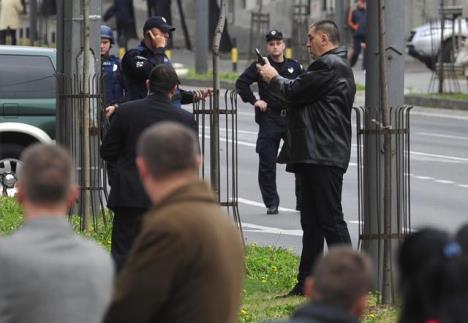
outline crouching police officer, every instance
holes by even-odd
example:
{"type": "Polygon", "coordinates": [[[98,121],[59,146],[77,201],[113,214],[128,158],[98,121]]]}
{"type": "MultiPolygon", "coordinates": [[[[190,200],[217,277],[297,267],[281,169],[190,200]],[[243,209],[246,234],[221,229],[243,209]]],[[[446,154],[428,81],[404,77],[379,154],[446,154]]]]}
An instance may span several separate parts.
{"type": "MultiPolygon", "coordinates": [[[[280,141],[285,138],[287,126],[286,111],[285,104],[273,96],[268,89],[267,83],[263,82],[256,69],[256,62],[253,62],[240,76],[236,82],[236,88],[243,101],[251,103],[255,108],[255,120],[259,126],[259,132],[256,147],[256,151],[259,156],[259,164],[258,179],[263,201],[267,209],[267,214],[277,214],[280,200],[278,195],[276,183],[276,163],[280,141]],[[256,98],[249,86],[254,82],[258,82],[259,94],[260,98],[256,98]]],[[[280,75],[286,78],[293,79],[297,77],[302,71],[302,67],[297,61],[285,58],[284,55],[285,45],[282,33],[276,30],[271,30],[266,36],[268,59],[273,67],[277,70],[280,75]]]]}

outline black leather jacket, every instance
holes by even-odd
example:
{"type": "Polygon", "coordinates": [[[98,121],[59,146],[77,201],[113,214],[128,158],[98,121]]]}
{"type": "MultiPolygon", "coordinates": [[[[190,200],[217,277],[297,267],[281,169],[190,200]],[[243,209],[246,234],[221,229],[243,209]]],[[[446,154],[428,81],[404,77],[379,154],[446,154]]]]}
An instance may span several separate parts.
{"type": "Polygon", "coordinates": [[[346,171],[350,160],[351,140],[351,113],[356,90],[353,73],[346,58],[347,50],[336,48],[324,54],[311,64],[306,72],[291,80],[278,76],[273,79],[269,85],[271,92],[280,95],[289,102],[287,139],[279,161],[291,164],[312,164],[338,167],[346,171]]]}

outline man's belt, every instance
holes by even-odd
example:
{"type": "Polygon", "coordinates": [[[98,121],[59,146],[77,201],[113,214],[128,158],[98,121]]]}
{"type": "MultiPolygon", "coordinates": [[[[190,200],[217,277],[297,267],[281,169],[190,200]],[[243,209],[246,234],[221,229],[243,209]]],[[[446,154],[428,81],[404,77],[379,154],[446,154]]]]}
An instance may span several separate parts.
{"type": "Polygon", "coordinates": [[[277,109],[273,109],[269,108],[268,111],[270,114],[277,115],[281,117],[286,118],[287,116],[287,109],[285,108],[277,109]]]}

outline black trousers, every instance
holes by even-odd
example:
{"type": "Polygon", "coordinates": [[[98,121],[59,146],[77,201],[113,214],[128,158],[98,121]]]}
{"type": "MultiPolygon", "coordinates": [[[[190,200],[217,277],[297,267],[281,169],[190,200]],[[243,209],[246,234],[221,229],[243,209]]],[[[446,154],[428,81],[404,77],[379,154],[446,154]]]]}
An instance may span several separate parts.
{"type": "Polygon", "coordinates": [[[111,242],[111,255],[114,261],[116,267],[116,271],[119,272],[124,265],[134,241],[139,232],[142,216],[149,209],[143,208],[123,207],[114,208],[114,215],[111,242]]]}
{"type": "Polygon", "coordinates": [[[7,28],[9,29],[1,30],[0,31],[0,44],[5,44],[10,45],[17,45],[16,30],[17,29],[13,29],[7,28]],[[9,42],[8,44],[7,43],[7,37],[10,37],[9,42]]]}
{"type": "Polygon", "coordinates": [[[285,138],[285,132],[275,132],[267,131],[269,132],[260,131],[257,139],[256,150],[259,156],[258,181],[262,196],[263,201],[266,207],[274,206],[278,206],[280,202],[276,184],[276,167],[278,151],[281,139],[285,138]]]}
{"type": "Polygon", "coordinates": [[[315,260],[320,256],[323,251],[325,239],[329,247],[335,244],[351,244],[351,241],[346,222],[344,221],[341,203],[343,176],[344,172],[341,168],[326,166],[303,164],[298,168],[298,173],[301,183],[302,198],[301,213],[301,224],[303,232],[302,247],[302,251],[298,275],[297,279],[299,284],[303,284],[305,279],[310,273],[315,260]]]}
{"type": "MultiPolygon", "coordinates": [[[[366,43],[366,38],[363,36],[353,36],[353,44],[352,53],[350,59],[350,64],[352,68],[356,63],[358,59],[359,55],[361,51],[361,43],[366,43]]],[[[366,49],[365,51],[364,49],[363,54],[362,69],[366,70],[367,64],[366,49]]]]}

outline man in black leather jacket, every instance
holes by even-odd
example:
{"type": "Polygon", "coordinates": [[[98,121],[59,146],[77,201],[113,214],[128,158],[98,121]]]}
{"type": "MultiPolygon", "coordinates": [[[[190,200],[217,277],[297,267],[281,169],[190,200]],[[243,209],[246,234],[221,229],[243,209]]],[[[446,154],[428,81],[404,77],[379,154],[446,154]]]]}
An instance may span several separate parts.
{"type": "Polygon", "coordinates": [[[257,67],[262,78],[268,83],[272,93],[276,93],[288,101],[288,128],[286,144],[287,150],[281,154],[288,164],[299,176],[302,186],[302,197],[301,224],[303,231],[303,246],[297,284],[289,294],[293,295],[303,294],[303,284],[309,270],[316,259],[322,253],[324,237],[328,246],[335,244],[350,244],[351,242],[346,222],[344,221],[341,202],[343,175],[346,171],[349,163],[351,143],[351,112],[356,90],[353,73],[346,58],[346,50],[339,48],[339,33],[336,24],[328,19],[314,24],[309,28],[307,46],[315,61],[309,66],[306,72],[292,80],[281,77],[269,64],[257,67]]]}

